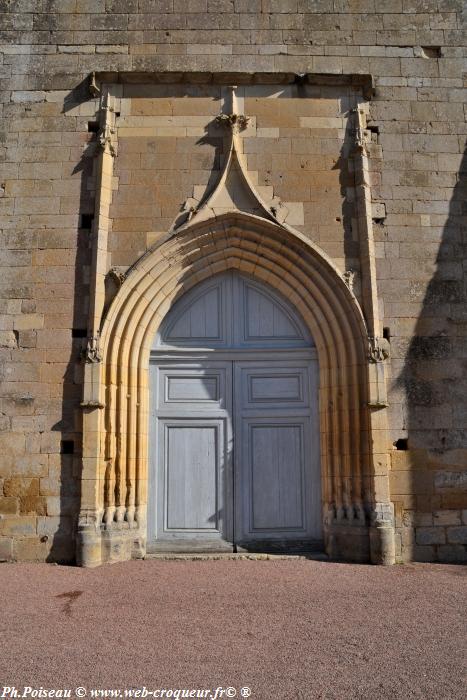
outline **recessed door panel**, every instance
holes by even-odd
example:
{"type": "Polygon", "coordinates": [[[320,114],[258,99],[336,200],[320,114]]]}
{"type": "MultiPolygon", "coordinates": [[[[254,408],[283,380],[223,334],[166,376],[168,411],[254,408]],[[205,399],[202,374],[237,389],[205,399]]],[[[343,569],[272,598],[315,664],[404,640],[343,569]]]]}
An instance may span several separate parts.
{"type": "Polygon", "coordinates": [[[211,402],[219,399],[219,393],[218,378],[214,375],[205,375],[201,377],[185,376],[177,376],[167,377],[165,397],[167,403],[191,401],[204,402],[211,402]]]}
{"type": "Polygon", "coordinates": [[[231,476],[226,436],[225,419],[207,420],[201,419],[158,419],[159,459],[155,498],[156,514],[156,528],[153,537],[162,544],[169,543],[173,546],[195,548],[205,543],[207,548],[231,540],[231,510],[232,490],[230,486],[231,476]]]}
{"type": "Polygon", "coordinates": [[[302,399],[302,384],[300,375],[296,374],[285,374],[284,376],[272,377],[265,373],[250,377],[248,389],[248,399],[250,403],[256,403],[261,402],[268,403],[277,401],[280,396],[280,401],[288,401],[286,402],[299,401],[302,399]]]}
{"type": "Polygon", "coordinates": [[[232,363],[220,362],[207,366],[201,363],[167,362],[153,368],[153,390],[155,409],[152,414],[150,430],[152,461],[148,515],[148,535],[149,549],[185,551],[232,548],[233,527],[232,438],[230,417],[232,402],[231,393],[232,363]]]}
{"type": "Polygon", "coordinates": [[[235,378],[236,398],[242,410],[256,410],[260,412],[283,409],[310,409],[310,383],[312,378],[310,373],[312,365],[309,361],[291,361],[284,358],[280,361],[258,362],[236,362],[236,374],[235,378]]]}
{"type": "Polygon", "coordinates": [[[244,340],[248,341],[281,339],[298,340],[303,339],[299,329],[284,309],[268,295],[263,294],[257,287],[251,284],[243,284],[244,297],[243,301],[244,305],[245,333],[244,340]]]}
{"type": "Polygon", "coordinates": [[[267,548],[275,543],[278,548],[286,548],[294,543],[301,546],[321,540],[321,519],[317,400],[317,364],[315,360],[303,361],[282,359],[269,362],[239,362],[235,364],[234,387],[235,419],[235,480],[237,497],[236,508],[236,542],[242,547],[253,549],[267,548]]]}
{"type": "Polygon", "coordinates": [[[181,309],[167,329],[165,340],[170,344],[199,344],[208,340],[219,342],[223,340],[223,317],[221,313],[222,307],[222,293],[223,289],[221,285],[211,286],[204,293],[200,294],[186,307],[181,309]]]}
{"type": "Polygon", "coordinates": [[[313,342],[304,323],[288,301],[258,280],[235,272],[231,271],[216,276],[201,283],[176,302],[164,321],[155,338],[154,349],[195,348],[228,349],[251,348],[285,348],[313,347],[313,342]]]}
{"type": "Polygon", "coordinates": [[[305,527],[304,508],[305,483],[303,441],[303,423],[260,423],[253,421],[247,421],[247,428],[249,452],[246,466],[251,483],[250,492],[250,515],[249,532],[254,533],[285,533],[291,530],[303,532],[305,527]]]}
{"type": "Polygon", "coordinates": [[[219,452],[222,444],[222,424],[212,425],[194,421],[181,424],[162,424],[164,430],[165,464],[164,484],[165,496],[165,517],[164,528],[165,532],[182,531],[195,532],[205,530],[219,532],[219,508],[218,487],[221,465],[219,452]]]}
{"type": "Polygon", "coordinates": [[[226,410],[229,399],[231,378],[231,363],[213,363],[208,366],[182,364],[181,362],[161,365],[158,369],[158,385],[157,410],[163,414],[192,415],[192,411],[213,412],[226,410]]]}

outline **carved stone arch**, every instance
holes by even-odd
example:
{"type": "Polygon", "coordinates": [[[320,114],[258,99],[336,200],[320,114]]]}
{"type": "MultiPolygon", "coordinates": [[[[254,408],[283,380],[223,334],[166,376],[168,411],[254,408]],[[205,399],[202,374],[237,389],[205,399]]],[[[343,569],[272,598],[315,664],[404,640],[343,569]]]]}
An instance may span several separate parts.
{"type": "Polygon", "coordinates": [[[128,273],[107,314],[100,337],[101,362],[88,365],[85,397],[82,500],[79,529],[78,558],[83,565],[94,566],[103,562],[145,556],[147,486],[148,377],[149,355],[154,335],[170,307],[189,289],[219,272],[235,269],[263,281],[289,300],[303,318],[317,347],[320,370],[320,434],[325,547],[331,556],[355,560],[389,561],[393,546],[393,532],[388,491],[387,456],[379,446],[387,444],[383,421],[376,421],[371,411],[372,377],[365,320],[357,300],[331,261],[305,236],[258,217],[237,213],[196,222],[165,238],[139,260],[128,273]]]}

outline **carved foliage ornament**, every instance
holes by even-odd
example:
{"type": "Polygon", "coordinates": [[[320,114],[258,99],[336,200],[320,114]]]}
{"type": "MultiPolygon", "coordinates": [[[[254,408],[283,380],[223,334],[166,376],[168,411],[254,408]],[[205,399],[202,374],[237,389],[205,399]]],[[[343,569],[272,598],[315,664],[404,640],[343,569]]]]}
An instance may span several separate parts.
{"type": "Polygon", "coordinates": [[[117,156],[116,155],[116,150],[113,143],[113,136],[115,131],[107,124],[101,128],[99,132],[97,141],[98,145],[102,151],[107,152],[113,157],[117,156]]]}
{"type": "Polygon", "coordinates": [[[382,362],[390,356],[389,345],[388,341],[386,339],[369,336],[368,351],[368,360],[373,363],[377,363],[382,362]]]}
{"type": "Polygon", "coordinates": [[[246,129],[250,118],[242,114],[238,114],[232,113],[233,114],[220,113],[215,119],[218,124],[225,127],[238,131],[242,131],[246,129]]]}
{"type": "Polygon", "coordinates": [[[98,334],[89,338],[87,342],[86,347],[82,352],[82,356],[83,360],[87,363],[100,363],[102,360],[102,355],[100,349],[100,337],[98,334]]]}
{"type": "Polygon", "coordinates": [[[126,273],[117,267],[113,267],[108,271],[108,276],[115,284],[119,289],[126,278],[126,273]]]}
{"type": "Polygon", "coordinates": [[[362,153],[366,153],[369,139],[368,137],[368,133],[365,128],[366,122],[365,113],[358,107],[349,111],[354,115],[354,122],[355,126],[353,130],[353,143],[355,151],[362,153]]]}

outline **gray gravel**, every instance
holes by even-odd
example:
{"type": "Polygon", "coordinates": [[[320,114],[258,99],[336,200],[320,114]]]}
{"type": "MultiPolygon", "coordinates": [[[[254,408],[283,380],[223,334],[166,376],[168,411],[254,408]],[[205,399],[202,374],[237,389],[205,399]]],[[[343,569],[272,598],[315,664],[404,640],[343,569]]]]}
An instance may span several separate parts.
{"type": "Polygon", "coordinates": [[[465,676],[467,568],[458,566],[419,564],[386,568],[299,560],[269,561],[152,561],[123,563],[92,570],[42,564],[3,565],[0,569],[1,632],[0,685],[54,688],[84,686],[90,694],[90,688],[116,689],[135,688],[196,688],[237,687],[250,686],[252,699],[335,698],[409,698],[464,699],[467,695],[465,676]]]}

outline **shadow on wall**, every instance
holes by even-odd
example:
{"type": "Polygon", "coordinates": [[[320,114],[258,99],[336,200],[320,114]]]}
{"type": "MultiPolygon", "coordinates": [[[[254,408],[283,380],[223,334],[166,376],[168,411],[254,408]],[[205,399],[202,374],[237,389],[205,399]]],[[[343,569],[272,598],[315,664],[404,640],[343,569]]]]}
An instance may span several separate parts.
{"type": "MultiPolygon", "coordinates": [[[[51,428],[61,433],[60,450],[60,473],[55,475],[53,481],[59,482],[59,491],[58,502],[54,514],[58,519],[47,559],[48,562],[74,563],[76,549],[75,538],[81,498],[80,488],[81,482],[82,418],[80,403],[82,399],[83,364],[81,357],[87,339],[89,285],[87,277],[91,262],[91,249],[90,242],[94,211],[94,192],[88,189],[89,179],[93,174],[93,167],[97,137],[92,128],[88,141],[81,158],[70,175],[81,174],[80,197],[76,238],[76,253],[74,275],[66,288],[71,290],[73,308],[72,319],[72,349],[65,371],[63,380],[62,411],[61,420],[51,428]]],[[[70,100],[65,102],[64,112],[83,100],[77,94],[71,103],[72,93],[70,100]]]]}
{"type": "Polygon", "coordinates": [[[352,161],[355,144],[355,126],[349,112],[346,119],[345,137],[339,154],[339,158],[333,169],[339,170],[339,178],[340,192],[342,199],[342,219],[336,218],[336,223],[342,227],[344,236],[344,246],[345,266],[347,274],[346,279],[352,291],[361,292],[361,285],[360,244],[357,231],[353,229],[352,222],[357,218],[356,204],[353,194],[356,188],[356,176],[352,161]],[[352,289],[355,282],[356,290],[352,289]]]}
{"type": "MultiPolygon", "coordinates": [[[[404,525],[416,528],[409,535],[410,558],[421,560],[457,561],[467,559],[467,548],[460,510],[467,508],[467,389],[467,230],[465,222],[466,203],[467,154],[464,154],[437,256],[436,271],[426,290],[420,315],[406,354],[406,360],[398,382],[406,392],[408,441],[395,446],[408,450],[406,468],[410,470],[406,480],[411,513],[406,513],[404,525]]],[[[426,241],[424,236],[420,241],[421,254],[426,241]]],[[[414,296],[419,283],[413,280],[414,296]]]]}

